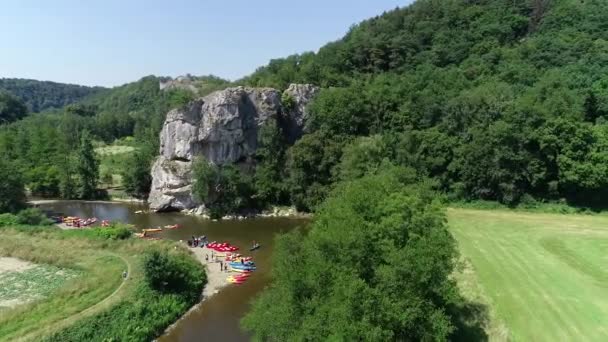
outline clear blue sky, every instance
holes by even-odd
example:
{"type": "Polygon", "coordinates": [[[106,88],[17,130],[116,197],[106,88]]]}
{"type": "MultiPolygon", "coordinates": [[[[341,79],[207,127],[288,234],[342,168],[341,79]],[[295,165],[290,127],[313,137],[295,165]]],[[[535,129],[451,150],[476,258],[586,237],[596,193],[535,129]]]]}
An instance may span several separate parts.
{"type": "Polygon", "coordinates": [[[411,3],[411,0],[305,0],[291,1],[269,0],[231,0],[227,1],[187,0],[37,0],[3,1],[0,13],[0,77],[28,78],[89,85],[113,86],[136,80],[149,74],[173,76],[189,73],[197,75],[214,74],[232,80],[248,74],[271,59],[305,51],[316,50],[327,42],[340,38],[352,24],[391,9],[411,3]]]}

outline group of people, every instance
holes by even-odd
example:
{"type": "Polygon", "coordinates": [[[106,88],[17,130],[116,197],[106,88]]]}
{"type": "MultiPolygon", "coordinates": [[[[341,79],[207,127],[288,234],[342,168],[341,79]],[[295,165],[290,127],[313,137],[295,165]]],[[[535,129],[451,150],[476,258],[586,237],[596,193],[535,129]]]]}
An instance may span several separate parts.
{"type": "Polygon", "coordinates": [[[204,235],[199,237],[192,236],[192,239],[187,241],[189,247],[205,247],[208,242],[208,238],[204,235]]]}
{"type": "Polygon", "coordinates": [[[213,251],[211,251],[211,257],[210,259],[209,254],[205,254],[205,261],[208,262],[211,260],[211,262],[219,262],[221,271],[227,271],[229,270],[228,265],[229,267],[228,263],[224,263],[224,261],[220,260],[219,259],[217,254],[213,251]]]}

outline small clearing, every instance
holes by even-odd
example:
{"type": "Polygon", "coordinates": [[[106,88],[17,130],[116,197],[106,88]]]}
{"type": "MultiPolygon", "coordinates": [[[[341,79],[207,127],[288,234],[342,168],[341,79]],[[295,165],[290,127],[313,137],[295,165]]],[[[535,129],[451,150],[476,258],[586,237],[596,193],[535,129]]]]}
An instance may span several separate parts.
{"type": "Polygon", "coordinates": [[[38,265],[10,257],[0,257],[0,310],[12,308],[38,299],[42,299],[58,288],[67,280],[77,276],[78,272],[49,265],[38,265]]]}
{"type": "Polygon", "coordinates": [[[95,149],[96,153],[102,156],[109,155],[115,155],[120,154],[129,153],[135,150],[135,148],[131,146],[119,145],[110,145],[112,146],[99,147],[95,149]]]}

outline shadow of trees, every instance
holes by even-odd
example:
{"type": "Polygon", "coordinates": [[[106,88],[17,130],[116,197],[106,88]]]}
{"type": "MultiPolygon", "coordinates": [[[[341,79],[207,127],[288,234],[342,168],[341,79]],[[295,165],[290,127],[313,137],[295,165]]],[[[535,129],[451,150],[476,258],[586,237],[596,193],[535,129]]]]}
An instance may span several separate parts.
{"type": "Polygon", "coordinates": [[[489,312],[487,305],[481,303],[469,301],[462,299],[461,303],[450,308],[450,312],[453,318],[453,323],[456,328],[456,330],[451,337],[451,341],[465,341],[469,342],[476,341],[488,341],[489,337],[486,331],[490,321],[489,312]]]}

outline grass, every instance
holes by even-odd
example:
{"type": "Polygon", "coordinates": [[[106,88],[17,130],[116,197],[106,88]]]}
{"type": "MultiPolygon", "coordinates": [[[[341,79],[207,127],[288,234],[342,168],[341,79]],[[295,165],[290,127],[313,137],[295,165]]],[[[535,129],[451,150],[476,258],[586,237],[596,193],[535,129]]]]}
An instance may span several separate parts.
{"type": "MultiPolygon", "coordinates": [[[[152,242],[135,239],[120,240],[116,241],[105,239],[95,234],[75,234],[70,231],[62,231],[56,228],[28,227],[0,228],[0,256],[12,257],[34,263],[48,270],[62,269],[74,276],[62,282],[57,279],[55,285],[39,290],[46,295],[24,305],[0,311],[0,341],[39,341],[51,335],[62,336],[64,331],[94,331],[109,323],[105,333],[110,340],[121,340],[123,336],[116,338],[121,332],[128,331],[132,340],[150,340],[186,310],[192,303],[182,300],[179,294],[164,295],[148,291],[148,299],[152,298],[154,302],[149,305],[141,300],[142,289],[146,289],[142,258],[147,250],[159,249],[191,259],[189,267],[202,267],[192,258],[188,258],[186,248],[176,248],[175,243],[168,241],[156,241],[152,242]],[[134,332],[125,328],[133,325],[129,319],[113,319],[114,315],[133,308],[131,303],[139,303],[135,308],[143,312],[151,321],[140,320],[136,331],[147,338],[133,339],[134,332]],[[122,272],[128,270],[129,278],[123,282],[122,272]]],[[[100,340],[103,335],[99,330],[96,335],[86,338],[92,341],[100,340]]],[[[30,284],[35,288],[40,282],[34,282],[30,284]]]]}
{"type": "Polygon", "coordinates": [[[112,174],[112,182],[108,184],[104,183],[107,189],[108,190],[119,191],[122,184],[122,180],[121,171],[124,169],[125,161],[136,149],[134,146],[122,145],[112,144],[114,145],[102,146],[95,148],[95,151],[100,162],[99,168],[100,176],[102,183],[106,181],[101,177],[106,174],[112,174]]]}
{"type": "MultiPolygon", "coordinates": [[[[27,335],[33,338],[41,334],[48,332],[48,328],[58,328],[64,320],[83,311],[101,301],[115,291],[122,283],[121,272],[128,267],[122,257],[116,254],[113,250],[120,251],[118,246],[102,248],[102,242],[90,239],[76,238],[64,238],[50,229],[34,235],[12,230],[3,229],[0,236],[0,255],[13,257],[50,267],[59,267],[78,272],[79,276],[65,282],[62,287],[54,291],[50,291],[48,298],[43,299],[5,311],[0,314],[0,340],[13,340],[27,335]]],[[[126,289],[120,296],[127,294],[126,289]]],[[[125,257],[130,258],[124,250],[125,257]]]]}
{"type": "Polygon", "coordinates": [[[78,276],[79,272],[69,269],[61,268],[50,265],[37,265],[32,268],[22,271],[8,272],[0,274],[0,304],[4,301],[22,303],[44,298],[63,285],[65,281],[78,276]]]}
{"type": "Polygon", "coordinates": [[[601,215],[577,215],[545,214],[500,210],[449,209],[448,220],[451,229],[459,244],[462,255],[471,265],[457,277],[466,296],[487,304],[492,324],[485,329],[490,340],[536,341],[607,341],[608,335],[608,217],[601,215]]]}

